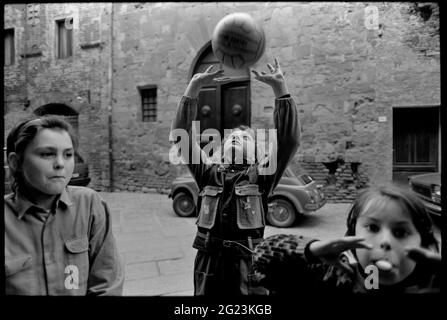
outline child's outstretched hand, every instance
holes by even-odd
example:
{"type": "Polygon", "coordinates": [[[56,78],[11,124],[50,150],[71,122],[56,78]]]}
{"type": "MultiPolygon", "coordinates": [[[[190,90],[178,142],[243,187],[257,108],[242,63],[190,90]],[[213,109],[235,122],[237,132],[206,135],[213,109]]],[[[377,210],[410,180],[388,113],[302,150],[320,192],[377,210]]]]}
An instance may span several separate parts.
{"type": "Polygon", "coordinates": [[[218,76],[220,76],[224,74],[224,70],[223,69],[215,70],[217,71],[212,71],[212,70],[214,66],[210,65],[205,71],[201,73],[197,73],[192,77],[191,82],[194,82],[198,84],[202,85],[206,83],[213,82],[216,78],[219,80],[218,76]]]}
{"type": "Polygon", "coordinates": [[[413,260],[419,263],[422,263],[431,265],[434,267],[440,267],[441,261],[441,256],[439,253],[431,251],[431,250],[419,247],[410,247],[405,249],[408,257],[413,260]]]}
{"type": "Polygon", "coordinates": [[[197,97],[199,93],[202,86],[206,84],[218,83],[222,84],[231,80],[231,77],[223,77],[224,70],[220,69],[212,72],[214,65],[210,65],[204,72],[197,73],[192,77],[190,82],[185,92],[185,96],[197,97]]]}
{"type": "Polygon", "coordinates": [[[349,272],[352,271],[341,263],[339,259],[339,255],[343,252],[348,250],[360,248],[363,249],[372,249],[372,246],[364,242],[364,238],[352,236],[347,236],[345,237],[333,240],[321,241],[316,241],[311,243],[309,247],[309,251],[313,254],[312,255],[318,258],[322,261],[329,264],[339,267],[349,272]]]}
{"type": "Polygon", "coordinates": [[[251,70],[254,74],[256,79],[267,84],[271,86],[277,98],[289,93],[287,87],[286,82],[284,77],[285,73],[281,70],[278,58],[275,58],[275,68],[269,62],[267,65],[271,73],[269,75],[265,72],[260,73],[255,70],[251,70]]]}

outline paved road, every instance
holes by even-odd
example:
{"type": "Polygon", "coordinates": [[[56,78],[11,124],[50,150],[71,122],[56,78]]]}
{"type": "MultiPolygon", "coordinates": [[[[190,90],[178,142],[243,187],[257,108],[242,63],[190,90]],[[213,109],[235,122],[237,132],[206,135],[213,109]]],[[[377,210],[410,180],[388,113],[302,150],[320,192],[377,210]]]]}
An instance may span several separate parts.
{"type": "MultiPolygon", "coordinates": [[[[172,211],[172,201],[167,195],[144,193],[100,193],[110,206],[112,213],[113,231],[117,240],[120,253],[124,261],[126,276],[123,294],[127,296],[157,296],[161,295],[188,296],[193,295],[193,264],[196,250],[192,248],[192,242],[196,231],[195,218],[180,218],[172,211]]],[[[342,236],[346,230],[345,223],[349,204],[326,204],[323,208],[309,215],[304,216],[295,227],[284,229],[267,226],[265,236],[281,233],[298,234],[324,239],[342,236]]]]}
{"type": "MultiPolygon", "coordinates": [[[[124,295],[192,295],[193,289],[193,264],[196,250],[192,248],[192,242],[196,231],[195,218],[183,218],[176,216],[172,209],[172,201],[167,195],[142,193],[108,193],[102,192],[101,194],[108,204],[112,212],[113,231],[117,240],[120,252],[125,264],[126,278],[124,288],[124,295]]],[[[265,234],[267,236],[278,233],[301,234],[324,238],[340,235],[344,233],[344,223],[348,206],[344,204],[328,204],[312,215],[304,217],[297,227],[285,229],[267,227],[265,234]]]]}

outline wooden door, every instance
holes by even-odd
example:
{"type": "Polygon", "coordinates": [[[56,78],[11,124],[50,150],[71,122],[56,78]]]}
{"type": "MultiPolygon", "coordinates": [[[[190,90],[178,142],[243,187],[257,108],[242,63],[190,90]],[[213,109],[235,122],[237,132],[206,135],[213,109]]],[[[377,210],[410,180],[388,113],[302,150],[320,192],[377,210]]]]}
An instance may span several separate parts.
{"type": "Polygon", "coordinates": [[[220,130],[221,124],[221,118],[220,116],[221,112],[220,93],[220,88],[216,87],[205,87],[200,90],[198,101],[198,105],[196,121],[200,121],[200,126],[201,142],[200,144],[202,148],[209,142],[209,138],[204,136],[203,133],[206,129],[213,128],[220,130]]]}
{"type": "MultiPolygon", "coordinates": [[[[198,102],[198,107],[196,120],[200,121],[200,133],[202,134],[206,129],[213,128],[218,130],[222,138],[224,137],[224,130],[236,127],[242,124],[250,126],[250,82],[249,69],[232,69],[225,66],[215,57],[210,44],[209,44],[200,55],[198,60],[193,69],[191,76],[196,73],[205,71],[210,65],[214,65],[214,70],[223,69],[226,77],[230,77],[234,80],[223,85],[214,82],[204,86],[199,93],[198,102]]],[[[201,146],[208,144],[202,141],[201,146]]]]}

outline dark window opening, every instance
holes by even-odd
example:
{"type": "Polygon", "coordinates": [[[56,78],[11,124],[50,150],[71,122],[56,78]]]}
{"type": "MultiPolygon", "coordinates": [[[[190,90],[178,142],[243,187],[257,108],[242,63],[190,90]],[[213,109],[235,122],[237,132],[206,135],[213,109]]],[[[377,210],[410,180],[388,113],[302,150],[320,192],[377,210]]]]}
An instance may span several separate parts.
{"type": "Polygon", "coordinates": [[[13,65],[14,63],[15,54],[14,35],[14,29],[6,29],[4,35],[4,65],[6,66],[13,65]]]}
{"type": "Polygon", "coordinates": [[[432,107],[398,107],[393,109],[393,182],[398,183],[407,184],[409,176],[427,172],[435,172],[439,170],[439,134],[440,108],[436,106],[432,107]]]}
{"type": "Polygon", "coordinates": [[[157,121],[157,88],[155,87],[152,87],[148,88],[140,88],[140,90],[142,101],[142,121],[145,122],[153,122],[157,121]]]}
{"type": "Polygon", "coordinates": [[[67,19],[56,21],[57,27],[57,58],[61,59],[69,57],[73,55],[73,18],[67,18],[67,19]]]}
{"type": "Polygon", "coordinates": [[[438,150],[439,110],[439,108],[435,107],[433,108],[395,108],[393,118],[393,143],[394,147],[393,162],[394,166],[403,169],[415,169],[420,170],[424,168],[428,171],[433,171],[437,170],[438,150]]]}

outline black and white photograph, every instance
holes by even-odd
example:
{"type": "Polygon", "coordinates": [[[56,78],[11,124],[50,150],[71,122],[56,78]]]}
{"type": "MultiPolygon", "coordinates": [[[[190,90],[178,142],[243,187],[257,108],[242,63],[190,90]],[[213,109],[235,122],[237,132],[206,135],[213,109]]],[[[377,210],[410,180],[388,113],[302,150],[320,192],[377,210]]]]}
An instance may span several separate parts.
{"type": "Polygon", "coordinates": [[[401,295],[438,295],[441,290],[442,226],[445,222],[445,194],[441,200],[443,151],[446,115],[441,106],[441,73],[440,2],[132,2],[56,3],[12,3],[3,5],[4,61],[4,146],[4,294],[8,296],[120,296],[119,301],[139,297],[176,298],[164,316],[174,319],[275,315],[275,308],[268,301],[308,294],[372,296],[401,295]],[[193,304],[200,297],[212,298],[216,305],[193,304]],[[241,304],[218,304],[221,297],[231,297],[241,304]],[[242,304],[249,295],[251,304],[242,304]]]}

